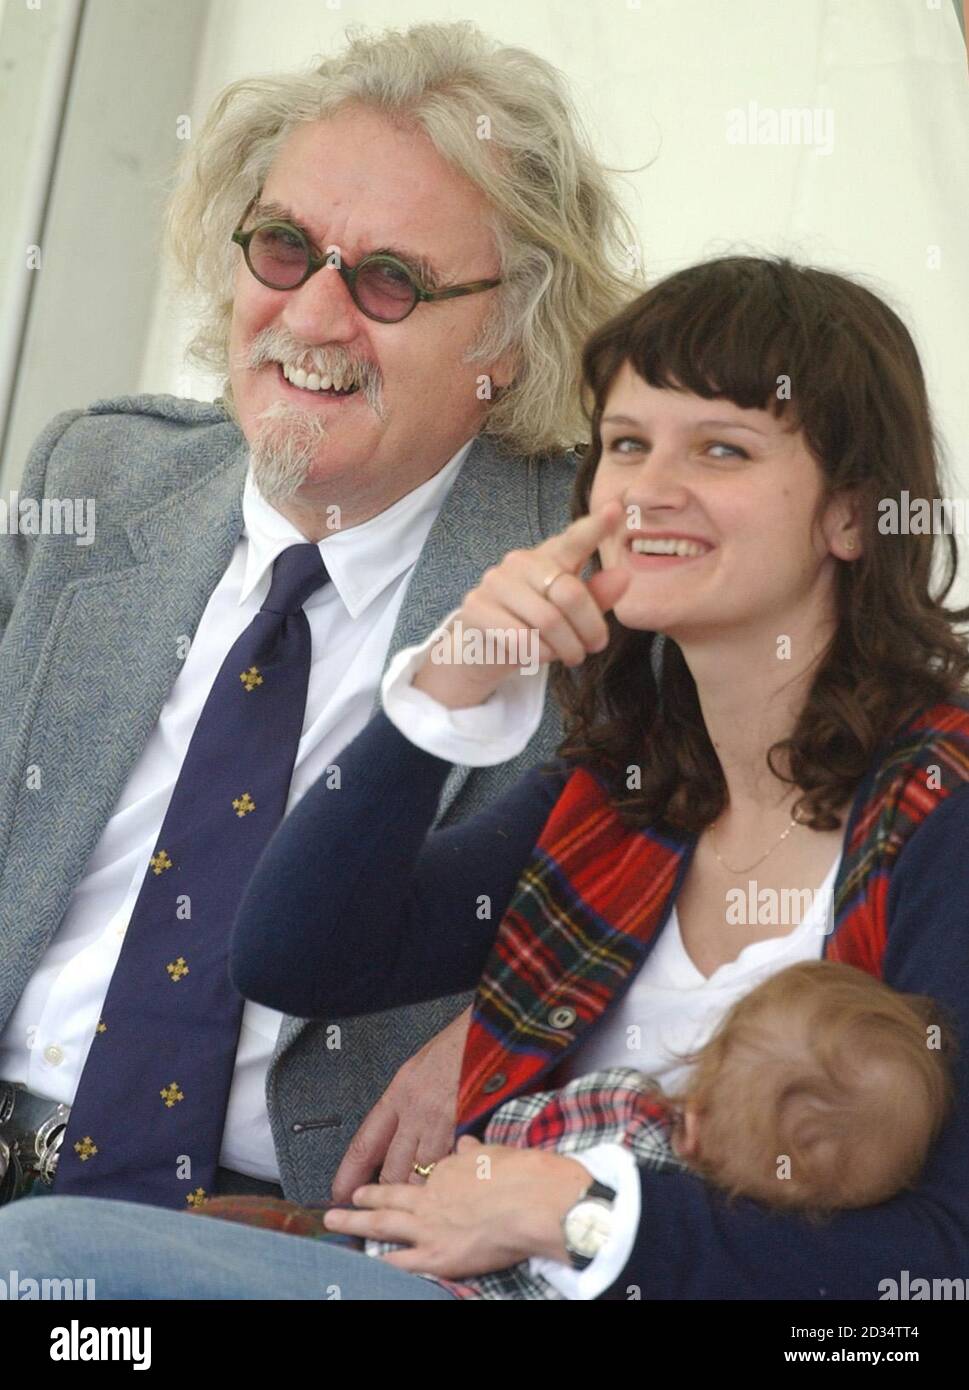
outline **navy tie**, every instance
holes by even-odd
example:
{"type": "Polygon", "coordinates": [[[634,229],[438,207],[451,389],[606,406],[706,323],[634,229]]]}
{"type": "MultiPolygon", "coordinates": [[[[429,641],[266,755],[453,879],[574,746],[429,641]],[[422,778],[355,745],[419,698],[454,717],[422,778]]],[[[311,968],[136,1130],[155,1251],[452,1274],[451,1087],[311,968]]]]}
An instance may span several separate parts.
{"type": "Polygon", "coordinates": [[[80,1081],[59,1155],[54,1192],[121,1199],[183,1209],[200,1204],[213,1192],[244,1001],[228,980],[228,941],[237,906],[257,858],[283,817],[303,723],[311,655],[310,628],[301,605],[329,579],[317,545],[306,543],[291,546],[277,557],[267,600],[223,661],[194,732],[133,912],[80,1081]]]}

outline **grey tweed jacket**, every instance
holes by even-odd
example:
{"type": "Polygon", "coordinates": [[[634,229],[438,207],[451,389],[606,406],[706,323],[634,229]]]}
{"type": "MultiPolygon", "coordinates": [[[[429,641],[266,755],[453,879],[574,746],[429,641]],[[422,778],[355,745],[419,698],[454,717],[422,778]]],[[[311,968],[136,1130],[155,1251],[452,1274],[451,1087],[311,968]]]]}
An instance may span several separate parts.
{"type": "MultiPolygon", "coordinates": [[[[73,535],[0,536],[0,1025],[2,1029],[61,921],[73,892],[178,676],[187,638],[191,638],[240,537],[248,444],[221,406],[162,395],[143,395],[97,401],[85,410],[66,410],[48,423],[29,453],[19,498],[95,499],[95,542],[78,546],[73,535]]],[[[356,1128],[404,1061],[463,1009],[470,994],[340,1023],[340,1047],[327,1046],[327,1022],[285,1018],[268,1074],[266,1098],[284,1191],[304,1203],[328,1196],[335,1171],[356,1128]]],[[[508,548],[532,546],[565,526],[576,463],[574,453],[527,459],[508,457],[483,435],[477,438],[429,534],[405,595],[388,655],[424,637],[508,548]]],[[[530,765],[551,756],[561,734],[552,704],[524,755],[496,768],[453,768],[441,797],[438,824],[463,819],[496,798],[530,765]]]]}

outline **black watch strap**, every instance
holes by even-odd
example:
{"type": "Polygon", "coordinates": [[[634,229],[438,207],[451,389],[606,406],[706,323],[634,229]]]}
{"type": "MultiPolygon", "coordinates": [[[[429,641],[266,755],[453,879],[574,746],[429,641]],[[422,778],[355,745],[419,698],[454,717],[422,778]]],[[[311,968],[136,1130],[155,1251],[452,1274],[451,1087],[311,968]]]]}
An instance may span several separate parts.
{"type": "Polygon", "coordinates": [[[594,1179],[581,1200],[598,1199],[612,1203],[616,1196],[616,1190],[594,1179]]]}
{"type": "MultiPolygon", "coordinates": [[[[573,1206],[577,1206],[581,1203],[589,1201],[599,1201],[611,1206],[616,1196],[616,1190],[594,1179],[586,1190],[573,1206]]],[[[585,1270],[592,1262],[592,1256],[585,1255],[574,1249],[566,1236],[566,1248],[568,1252],[571,1267],[578,1271],[585,1270]]]]}

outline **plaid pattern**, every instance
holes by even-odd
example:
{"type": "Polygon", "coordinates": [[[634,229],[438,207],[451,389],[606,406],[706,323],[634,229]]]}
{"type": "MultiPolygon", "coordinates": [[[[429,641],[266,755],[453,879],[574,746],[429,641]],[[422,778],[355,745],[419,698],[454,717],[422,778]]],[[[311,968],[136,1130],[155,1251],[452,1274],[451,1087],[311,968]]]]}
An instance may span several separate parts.
{"type": "MultiPolygon", "coordinates": [[[[458,1096],[458,1131],[479,1133],[497,1105],[533,1087],[602,1016],[639,968],[678,891],[697,839],[663,824],[642,831],[624,827],[609,804],[607,789],[588,770],[573,771],[543,830],[500,925],[474,1001],[458,1096]]],[[[904,845],[929,813],[969,780],[969,696],[960,696],[921,712],[906,723],[883,746],[856,796],[851,827],[834,893],[834,929],[824,942],[824,956],[881,976],[887,929],[886,910],[890,874],[904,845]]]]}
{"type": "MultiPolygon", "coordinates": [[[[545,1091],[514,1098],[499,1108],[485,1129],[484,1142],[520,1148],[546,1148],[567,1155],[578,1154],[602,1142],[616,1142],[631,1150],[638,1164],[653,1171],[679,1171],[687,1168],[670,1147],[670,1118],[655,1081],[632,1068],[613,1068],[579,1077],[558,1090],[545,1091]]],[[[530,1275],[528,1260],[512,1267],[458,1282],[440,1278],[433,1280],[460,1298],[506,1300],[564,1300],[564,1296],[540,1274],[530,1275]]],[[[378,1254],[401,1247],[384,1243],[368,1242],[368,1253],[378,1254]]]]}
{"type": "Polygon", "coordinates": [[[877,770],[873,788],[857,819],[835,891],[835,931],[825,944],[825,958],[854,966],[880,978],[888,928],[886,908],[891,873],[904,846],[925,818],[950,795],[969,780],[969,698],[942,703],[914,717],[893,740],[877,770]]]}
{"type": "Polygon", "coordinates": [[[683,856],[683,843],[661,833],[630,832],[617,821],[604,789],[592,774],[580,767],[568,780],[524,871],[501,925],[476,994],[464,1056],[457,1111],[460,1127],[471,1128],[505,1100],[534,1086],[579,1035],[594,1025],[640,967],[647,946],[663,920],[674,893],[683,856]]]}
{"type": "Polygon", "coordinates": [[[319,1239],[332,1239],[337,1233],[327,1231],[323,1223],[326,1210],[337,1204],[326,1202],[315,1208],[304,1207],[288,1199],[253,1194],[210,1196],[198,1206],[186,1209],[188,1214],[205,1216],[288,1234],[319,1239]]]}

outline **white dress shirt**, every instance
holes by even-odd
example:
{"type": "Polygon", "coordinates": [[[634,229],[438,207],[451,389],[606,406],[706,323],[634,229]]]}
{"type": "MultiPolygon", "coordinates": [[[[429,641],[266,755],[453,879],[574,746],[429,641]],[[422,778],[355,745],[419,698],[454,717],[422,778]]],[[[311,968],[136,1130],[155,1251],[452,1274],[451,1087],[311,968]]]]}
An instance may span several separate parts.
{"type": "MultiPolygon", "coordinates": [[[[633,1067],[657,1079],[670,1094],[681,1087],[690,1073],[676,1055],[703,1046],[733,1003],[774,973],[798,961],[821,958],[829,901],[841,860],[840,852],[803,918],[788,934],[752,943],[708,977],[701,973],[685,950],[675,905],[651,952],[605,1024],[577,1048],[562,1070],[563,1081],[612,1067],[633,1067]]],[[[452,612],[425,641],[397,653],[382,682],[383,706],[389,718],[411,742],[428,752],[474,767],[501,763],[522,751],[541,720],[549,668],[512,675],[480,706],[451,710],[410,684],[436,636],[454,616],[452,612]]],[[[638,1167],[630,1151],[615,1143],[603,1143],[574,1156],[596,1179],[616,1190],[609,1240],[581,1273],[559,1262],[536,1257],[529,1264],[569,1299],[594,1299],[618,1279],[631,1254],[640,1221],[641,1203],[638,1167]]]]}
{"type": "MultiPolygon", "coordinates": [[[[225,573],[211,595],[190,648],[157,723],[78,882],[61,923],[0,1037],[0,1077],[67,1105],[72,1102],[134,905],[137,899],[192,735],[222,662],[268,595],[273,562],[284,549],[306,538],[261,497],[253,482],[250,464],[242,496],[244,528],[225,573]]],[[[303,605],[311,630],[311,665],[304,722],[286,809],[286,814],[368,721],[406,587],[432,524],[472,445],[469,439],[437,474],[370,520],[325,537],[318,545],[331,579],[303,605]]],[[[279,1176],[265,1099],[265,1077],[283,1016],[249,1001],[244,1010],[220,1158],[222,1166],[274,1182],[279,1176]]]]}

